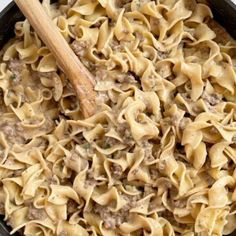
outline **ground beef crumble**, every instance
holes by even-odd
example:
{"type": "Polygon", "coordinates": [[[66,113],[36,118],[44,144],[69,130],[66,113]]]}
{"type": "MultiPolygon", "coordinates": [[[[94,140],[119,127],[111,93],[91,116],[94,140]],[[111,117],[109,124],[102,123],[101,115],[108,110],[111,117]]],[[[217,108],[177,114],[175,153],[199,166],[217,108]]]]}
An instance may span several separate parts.
{"type": "Polygon", "coordinates": [[[122,168],[119,164],[113,163],[110,168],[112,176],[116,179],[118,179],[122,176],[123,172],[122,168]]]}
{"type": "Polygon", "coordinates": [[[101,218],[104,222],[104,224],[105,228],[110,229],[114,229],[120,225],[124,222],[126,221],[127,217],[127,213],[126,211],[122,211],[114,212],[110,211],[108,207],[101,206],[97,204],[96,204],[94,208],[94,212],[97,214],[99,214],[101,218]]]}
{"type": "Polygon", "coordinates": [[[149,169],[151,179],[155,181],[156,180],[160,177],[160,174],[157,168],[158,167],[152,167],[154,168],[150,168],[150,171],[149,169]]]}
{"type": "Polygon", "coordinates": [[[24,62],[20,60],[16,59],[14,59],[9,62],[9,68],[10,70],[13,74],[12,79],[13,83],[19,83],[21,80],[22,71],[27,68],[26,67],[26,66],[24,62]]]}
{"type": "Polygon", "coordinates": [[[147,161],[151,161],[154,160],[153,153],[153,144],[148,141],[144,141],[143,143],[142,141],[142,146],[145,152],[145,158],[147,161]]]}
{"type": "Polygon", "coordinates": [[[137,206],[137,202],[141,199],[141,195],[135,195],[133,196],[124,194],[124,195],[121,196],[127,201],[127,204],[122,208],[119,211],[115,212],[111,211],[107,206],[102,206],[98,204],[95,204],[94,208],[94,212],[99,215],[104,222],[104,224],[105,228],[110,229],[115,229],[115,228],[120,226],[123,222],[127,222],[130,216],[129,210],[137,206]]]}
{"type": "Polygon", "coordinates": [[[207,102],[210,106],[214,106],[221,102],[222,100],[222,95],[220,94],[214,93],[216,94],[211,94],[203,93],[202,98],[205,102],[207,102]]]}
{"type": "Polygon", "coordinates": [[[121,83],[136,84],[138,82],[133,74],[129,73],[125,74],[121,74],[117,76],[117,80],[120,84],[121,83]]]}
{"type": "Polygon", "coordinates": [[[78,205],[74,200],[70,199],[69,199],[67,203],[67,213],[70,214],[71,214],[77,211],[78,207],[77,209],[78,205]]]}
{"type": "Polygon", "coordinates": [[[121,124],[117,127],[117,131],[120,136],[120,138],[121,136],[125,144],[129,146],[133,146],[135,142],[134,142],[130,129],[127,124],[121,124]]]}
{"type": "Polygon", "coordinates": [[[72,50],[73,50],[78,57],[81,57],[85,55],[87,50],[89,46],[89,42],[85,41],[74,41],[71,45],[72,50]]]}
{"type": "Polygon", "coordinates": [[[177,201],[172,201],[173,206],[177,208],[185,208],[187,203],[187,201],[185,200],[175,200],[177,201]]]}
{"type": "Polygon", "coordinates": [[[104,224],[105,228],[110,229],[115,229],[115,228],[120,226],[121,224],[127,220],[127,215],[128,215],[126,211],[122,210],[118,211],[119,212],[114,212],[110,211],[108,207],[104,207],[99,205],[96,205],[94,208],[94,212],[97,214],[99,214],[101,218],[104,222],[104,224]]]}
{"type": "Polygon", "coordinates": [[[6,121],[1,124],[0,125],[0,131],[3,132],[6,138],[11,144],[18,143],[20,144],[25,143],[26,140],[24,136],[24,130],[20,123],[18,122],[16,123],[8,121],[6,121]]]}
{"type": "Polygon", "coordinates": [[[131,2],[131,0],[116,0],[115,3],[116,1],[116,6],[121,8],[125,6],[123,5],[125,5],[131,2]]]}
{"type": "Polygon", "coordinates": [[[44,220],[47,216],[47,215],[44,209],[38,209],[33,206],[33,204],[30,204],[29,206],[28,215],[28,219],[31,220],[44,220]]]}
{"type": "Polygon", "coordinates": [[[84,187],[87,188],[90,186],[91,186],[95,185],[97,181],[95,180],[93,170],[89,169],[91,170],[88,170],[86,174],[87,174],[86,177],[86,179],[84,183],[84,187]]]}

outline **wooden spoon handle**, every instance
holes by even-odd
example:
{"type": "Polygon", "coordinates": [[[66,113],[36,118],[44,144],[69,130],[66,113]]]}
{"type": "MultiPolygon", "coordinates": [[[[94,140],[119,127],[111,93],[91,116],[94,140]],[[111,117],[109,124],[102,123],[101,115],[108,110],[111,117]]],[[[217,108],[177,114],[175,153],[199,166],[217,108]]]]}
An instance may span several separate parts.
{"type": "Polygon", "coordinates": [[[58,64],[62,68],[72,84],[79,99],[82,112],[85,117],[89,117],[95,113],[96,105],[95,100],[96,94],[93,87],[94,80],[93,77],[80,61],[68,44],[59,31],[55,25],[46,13],[38,0],[15,0],[15,2],[28,20],[39,36],[53,54],[56,59],[58,64]]]}

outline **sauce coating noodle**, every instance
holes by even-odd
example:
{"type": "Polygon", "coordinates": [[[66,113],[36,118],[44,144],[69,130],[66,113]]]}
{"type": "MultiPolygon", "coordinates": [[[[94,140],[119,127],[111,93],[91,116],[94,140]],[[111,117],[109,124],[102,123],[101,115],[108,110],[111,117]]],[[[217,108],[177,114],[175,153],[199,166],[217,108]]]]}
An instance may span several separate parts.
{"type": "Polygon", "coordinates": [[[64,73],[59,69],[53,56],[30,26],[27,20],[15,23],[15,37],[3,49],[0,54],[0,211],[12,229],[12,233],[18,231],[27,236],[89,236],[139,236],[219,236],[233,232],[236,227],[236,43],[212,18],[211,10],[207,5],[190,0],[61,0],[55,4],[50,4],[50,0],[43,0],[43,7],[82,62],[95,76],[96,84],[98,112],[90,118],[83,119],[78,102],[71,86],[64,73]]]}

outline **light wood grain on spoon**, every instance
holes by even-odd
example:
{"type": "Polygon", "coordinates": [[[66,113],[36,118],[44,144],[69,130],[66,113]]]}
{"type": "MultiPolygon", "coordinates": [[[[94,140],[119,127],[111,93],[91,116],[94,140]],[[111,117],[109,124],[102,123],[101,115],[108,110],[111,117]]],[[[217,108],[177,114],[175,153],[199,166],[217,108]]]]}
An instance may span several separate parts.
{"type": "Polygon", "coordinates": [[[85,117],[89,117],[95,113],[96,107],[95,99],[96,95],[93,85],[94,81],[93,77],[80,61],[61,34],[56,26],[49,17],[44,10],[39,0],[15,0],[15,2],[23,13],[39,36],[45,44],[50,50],[53,54],[56,59],[58,64],[63,70],[70,80],[80,101],[81,109],[85,117]]]}

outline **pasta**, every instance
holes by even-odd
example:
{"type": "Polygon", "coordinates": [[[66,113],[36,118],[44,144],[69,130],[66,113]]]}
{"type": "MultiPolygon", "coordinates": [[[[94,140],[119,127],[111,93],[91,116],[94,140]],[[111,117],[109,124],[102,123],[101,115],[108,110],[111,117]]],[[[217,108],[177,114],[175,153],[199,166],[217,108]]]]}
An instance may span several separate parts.
{"type": "Polygon", "coordinates": [[[51,53],[30,26],[27,20],[15,24],[15,38],[9,41],[0,52],[0,211],[8,225],[12,227],[12,234],[18,231],[23,235],[57,236],[117,236],[121,235],[134,236],[219,236],[232,233],[236,228],[236,69],[236,42],[213,20],[210,8],[205,4],[191,0],[61,0],[51,5],[49,0],[42,0],[43,7],[82,62],[95,77],[95,89],[97,93],[97,113],[91,117],[84,119],[74,92],[66,76],[60,69],[51,53]]]}

